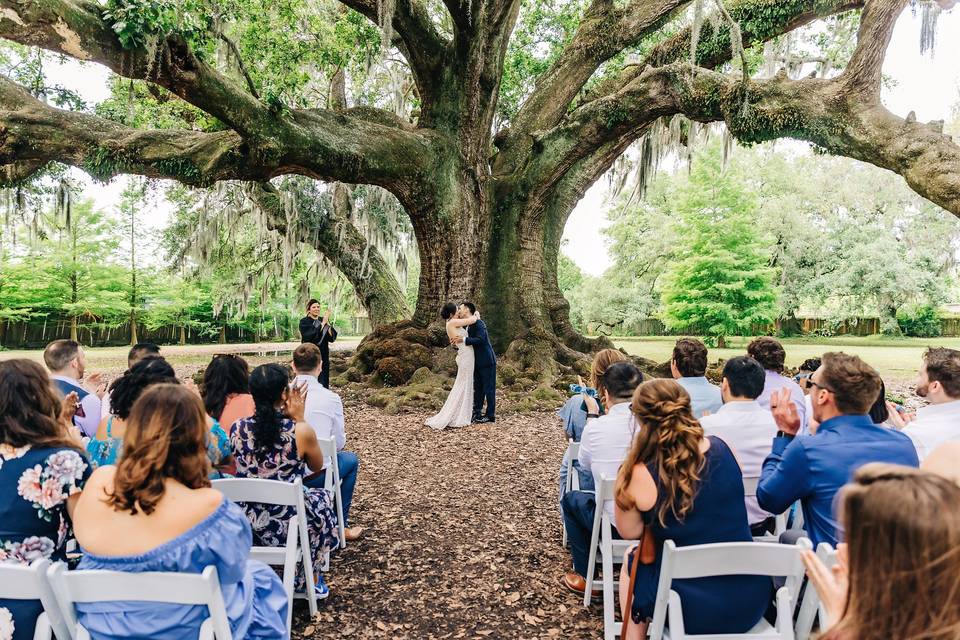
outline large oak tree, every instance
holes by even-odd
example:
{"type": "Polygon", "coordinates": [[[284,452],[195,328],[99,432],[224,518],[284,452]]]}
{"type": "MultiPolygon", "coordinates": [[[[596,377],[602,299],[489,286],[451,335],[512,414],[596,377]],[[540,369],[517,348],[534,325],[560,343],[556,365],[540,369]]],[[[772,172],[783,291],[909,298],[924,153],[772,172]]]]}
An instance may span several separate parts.
{"type": "MultiPolygon", "coordinates": [[[[124,77],[156,83],[223,124],[223,131],[158,130],[129,127],[91,114],[52,108],[9,79],[0,77],[0,174],[8,183],[25,178],[52,161],[74,165],[101,176],[127,172],[205,186],[222,180],[264,181],[283,174],[300,174],[322,180],[381,186],[399,198],[414,227],[421,263],[419,294],[412,320],[417,327],[431,323],[443,301],[468,297],[479,301],[498,348],[543,377],[555,374],[557,363],[571,365],[598,345],[575,332],[556,280],[560,239],[569,213],[584,193],[626,149],[660,119],[680,114],[700,123],[723,122],[737,139],[748,143],[787,137],[808,141],[829,152],[868,162],[901,174],[915,191],[960,216],[960,148],[939,126],[893,115],[880,102],[881,67],[894,25],[908,0],[730,0],[717,4],[739,27],[709,22],[668,35],[661,31],[692,3],[681,0],[589,0],[561,53],[538,77],[507,124],[495,131],[498,97],[503,88],[504,61],[521,7],[521,0],[443,0],[442,6],[423,0],[342,0],[344,5],[375,22],[389,16],[388,38],[409,64],[420,109],[413,119],[375,108],[290,108],[260,97],[247,74],[224,70],[192,48],[190,35],[173,29],[154,42],[118,37],[116,26],[93,0],[0,0],[0,37],[101,64],[124,77]],[[753,79],[723,70],[733,54],[731,32],[748,47],[777,37],[816,20],[851,10],[862,11],[856,47],[846,68],[835,77],[753,79]],[[654,42],[642,56],[610,72],[611,61],[643,42],[654,42]]],[[[938,0],[948,9],[956,0],[938,0]]]]}

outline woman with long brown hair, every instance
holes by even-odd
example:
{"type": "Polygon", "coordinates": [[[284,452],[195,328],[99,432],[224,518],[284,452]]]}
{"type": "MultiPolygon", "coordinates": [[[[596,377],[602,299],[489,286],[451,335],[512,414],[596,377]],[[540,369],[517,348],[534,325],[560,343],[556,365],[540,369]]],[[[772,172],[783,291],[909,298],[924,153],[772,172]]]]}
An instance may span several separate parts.
{"type": "MultiPolygon", "coordinates": [[[[179,384],[157,384],[145,390],[132,407],[124,432],[123,453],[116,466],[102,466],[93,473],[74,513],[76,535],[84,554],[79,568],[135,572],[151,571],[201,573],[206,566],[216,566],[234,637],[285,638],[287,601],[279,577],[267,566],[247,559],[252,543],[251,528],[242,510],[211,487],[208,477],[210,465],[207,455],[207,417],[198,394],[179,384]]],[[[96,637],[182,638],[196,636],[207,611],[203,606],[129,602],[77,605],[79,621],[96,637]]]]}
{"type": "Polygon", "coordinates": [[[808,573],[827,611],[829,628],[821,640],[955,640],[960,637],[960,487],[946,478],[909,467],[879,463],[862,466],[841,493],[839,513],[847,541],[837,547],[838,565],[834,570],[827,569],[811,551],[804,554],[808,573]]]}
{"type": "MultiPolygon", "coordinates": [[[[65,548],[71,525],[70,517],[90,473],[90,468],[81,453],[79,434],[71,423],[77,400],[77,393],[69,393],[62,402],[56,395],[50,379],[43,367],[32,361],[16,359],[0,362],[0,562],[28,565],[36,559],[66,560],[65,548]]],[[[42,609],[39,601],[0,600],[0,638],[33,639],[36,619],[42,609]]]]}
{"type": "MultiPolygon", "coordinates": [[[[624,611],[624,618],[632,618],[626,640],[645,637],[647,619],[652,617],[659,577],[662,542],[670,538],[679,547],[702,544],[752,540],[745,507],[742,474],[733,453],[720,438],[705,437],[699,422],[693,417],[689,394],[674,380],[656,379],[640,385],[634,393],[631,408],[639,427],[634,443],[618,474],[615,492],[617,530],[624,539],[637,539],[643,534],[654,536],[657,549],[655,562],[638,566],[631,611],[624,611]]],[[[676,581],[672,587],[684,601],[684,622],[688,634],[744,633],[754,626],[763,615],[772,594],[771,581],[761,576],[723,576],[676,581]]],[[[637,554],[631,550],[625,560],[621,586],[621,603],[627,602],[629,580],[626,574],[637,554]]]]}

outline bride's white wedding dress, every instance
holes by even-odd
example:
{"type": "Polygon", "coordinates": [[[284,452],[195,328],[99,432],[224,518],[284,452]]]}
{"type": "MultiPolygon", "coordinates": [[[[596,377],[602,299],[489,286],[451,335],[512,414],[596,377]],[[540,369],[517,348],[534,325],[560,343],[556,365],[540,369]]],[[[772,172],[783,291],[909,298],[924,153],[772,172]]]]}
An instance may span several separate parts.
{"type": "MultiPolygon", "coordinates": [[[[457,367],[457,374],[454,385],[439,413],[425,421],[426,425],[435,429],[441,430],[447,427],[459,427],[469,425],[472,419],[473,399],[474,347],[459,342],[457,346],[458,351],[456,359],[457,367]]],[[[455,332],[465,338],[468,331],[464,328],[458,328],[455,332]]]]}

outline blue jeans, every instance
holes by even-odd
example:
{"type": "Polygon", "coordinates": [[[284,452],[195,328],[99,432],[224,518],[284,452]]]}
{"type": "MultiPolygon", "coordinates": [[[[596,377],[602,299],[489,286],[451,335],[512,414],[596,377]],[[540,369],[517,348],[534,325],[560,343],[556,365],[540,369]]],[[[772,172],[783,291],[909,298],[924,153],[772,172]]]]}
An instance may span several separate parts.
{"type": "MultiPolygon", "coordinates": [[[[348,526],[349,518],[349,512],[353,497],[359,465],[359,460],[356,453],[348,451],[341,451],[336,454],[340,478],[342,482],[340,490],[343,503],[344,528],[348,526]]],[[[305,484],[309,487],[314,488],[323,488],[326,475],[325,470],[305,484]]]]}

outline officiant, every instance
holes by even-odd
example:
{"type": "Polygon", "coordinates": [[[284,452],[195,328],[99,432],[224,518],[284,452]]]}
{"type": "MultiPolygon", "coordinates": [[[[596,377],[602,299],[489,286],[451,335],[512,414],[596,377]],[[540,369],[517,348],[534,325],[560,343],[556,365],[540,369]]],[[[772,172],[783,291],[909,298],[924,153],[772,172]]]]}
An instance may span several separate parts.
{"type": "Polygon", "coordinates": [[[329,344],[335,341],[337,337],[337,331],[329,321],[331,315],[328,309],[321,319],[321,306],[318,300],[311,298],[307,304],[307,315],[301,319],[299,327],[303,343],[312,343],[318,346],[320,350],[322,363],[322,370],[319,376],[319,381],[325,388],[329,388],[329,374],[330,370],[329,349],[329,344]]]}

